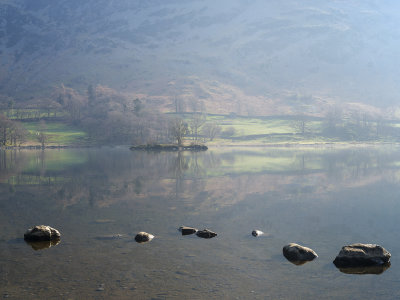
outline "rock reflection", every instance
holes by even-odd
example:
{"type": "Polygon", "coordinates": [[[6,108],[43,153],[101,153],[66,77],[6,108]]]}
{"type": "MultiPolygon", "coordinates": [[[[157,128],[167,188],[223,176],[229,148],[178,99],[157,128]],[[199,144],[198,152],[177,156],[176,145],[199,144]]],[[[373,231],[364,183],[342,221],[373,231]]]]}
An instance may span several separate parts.
{"type": "Polygon", "coordinates": [[[342,268],[338,268],[340,272],[347,274],[351,274],[360,275],[370,274],[379,275],[386,271],[391,266],[390,262],[385,264],[376,266],[356,267],[342,268]]]}
{"type": "Polygon", "coordinates": [[[303,265],[311,261],[303,260],[291,260],[286,257],[285,257],[287,260],[293,264],[298,266],[303,265]]]}
{"type": "Polygon", "coordinates": [[[58,245],[61,241],[59,238],[58,240],[46,241],[36,241],[38,242],[24,241],[28,244],[36,251],[45,249],[58,245]]]}

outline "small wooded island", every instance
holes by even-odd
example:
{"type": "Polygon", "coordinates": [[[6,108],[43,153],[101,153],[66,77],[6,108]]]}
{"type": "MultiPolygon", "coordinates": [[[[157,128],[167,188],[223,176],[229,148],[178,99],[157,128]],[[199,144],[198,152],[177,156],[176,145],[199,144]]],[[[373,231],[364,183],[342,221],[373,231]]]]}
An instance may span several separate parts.
{"type": "Polygon", "coordinates": [[[131,146],[130,149],[131,150],[154,151],[204,151],[208,150],[208,146],[202,145],[197,144],[184,146],[185,145],[167,144],[148,144],[144,145],[131,146]]]}

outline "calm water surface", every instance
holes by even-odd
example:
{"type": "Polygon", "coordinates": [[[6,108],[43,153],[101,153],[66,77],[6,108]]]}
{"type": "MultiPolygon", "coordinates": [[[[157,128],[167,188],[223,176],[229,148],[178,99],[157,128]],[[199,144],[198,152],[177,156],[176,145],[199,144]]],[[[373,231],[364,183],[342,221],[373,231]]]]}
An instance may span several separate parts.
{"type": "Polygon", "coordinates": [[[400,148],[384,148],[340,150],[304,150],[257,148],[237,149],[230,148],[212,149],[203,153],[156,153],[132,152],[124,148],[103,149],[27,151],[0,151],[0,297],[11,299],[319,299],[323,298],[352,299],[400,299],[400,250],[399,227],[400,199],[400,148]],[[380,275],[354,275],[341,272],[331,263],[342,246],[354,242],[378,243],[392,253],[392,266],[380,275]],[[21,239],[27,228],[41,224],[46,224],[59,229],[62,235],[61,243],[50,248],[36,251],[21,239]],[[314,261],[298,267],[282,257],[282,247],[291,241],[312,247],[320,256],[314,261]],[[192,236],[181,236],[177,229],[181,225],[208,228],[218,233],[218,237],[208,240],[192,236]],[[138,244],[133,239],[138,231],[146,231],[157,236],[150,243],[138,244]],[[268,233],[265,237],[255,238],[250,235],[254,228],[268,233]],[[124,235],[118,239],[107,238],[115,234],[124,235]]]}

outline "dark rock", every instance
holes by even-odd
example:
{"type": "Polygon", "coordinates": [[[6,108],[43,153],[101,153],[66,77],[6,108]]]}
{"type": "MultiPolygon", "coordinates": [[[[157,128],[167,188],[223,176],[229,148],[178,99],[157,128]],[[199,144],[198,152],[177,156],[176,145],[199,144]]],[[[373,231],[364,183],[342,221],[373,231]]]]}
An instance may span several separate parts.
{"type": "Polygon", "coordinates": [[[204,151],[208,150],[208,147],[204,145],[189,145],[191,146],[186,146],[182,147],[182,150],[195,151],[204,151]]]}
{"type": "Polygon", "coordinates": [[[195,228],[183,226],[182,225],[179,229],[179,230],[182,234],[183,235],[190,235],[196,233],[198,230],[195,228]]]}
{"type": "Polygon", "coordinates": [[[375,244],[365,244],[357,243],[350,245],[343,247],[334,261],[335,266],[339,268],[347,268],[375,266],[383,265],[389,263],[391,255],[387,250],[380,246],[375,244]]]}
{"type": "Polygon", "coordinates": [[[26,243],[30,245],[35,251],[40,250],[46,249],[57,245],[60,243],[60,239],[54,239],[56,240],[46,241],[26,241],[26,243]]]}
{"type": "Polygon", "coordinates": [[[216,235],[218,234],[207,229],[203,229],[205,230],[197,231],[196,235],[199,237],[208,239],[211,238],[218,236],[216,235]]]}
{"type": "Polygon", "coordinates": [[[24,235],[24,239],[27,241],[45,241],[58,240],[60,239],[60,235],[59,231],[49,226],[41,225],[40,225],[29,229],[24,235]]]}
{"type": "Polygon", "coordinates": [[[264,232],[263,232],[259,230],[253,230],[252,233],[253,236],[255,237],[259,236],[264,235],[264,232]]]}
{"type": "Polygon", "coordinates": [[[155,151],[205,151],[209,148],[208,147],[204,145],[197,145],[181,146],[173,144],[147,144],[145,145],[130,146],[130,150],[155,151]]]}
{"type": "Polygon", "coordinates": [[[283,247],[283,254],[285,258],[294,264],[299,265],[301,265],[309,261],[315,260],[314,259],[318,256],[315,251],[307,247],[302,246],[294,243],[291,243],[283,247]]]}
{"type": "Polygon", "coordinates": [[[144,232],[139,232],[135,237],[135,241],[139,243],[142,243],[151,241],[154,237],[154,235],[144,232]]]}

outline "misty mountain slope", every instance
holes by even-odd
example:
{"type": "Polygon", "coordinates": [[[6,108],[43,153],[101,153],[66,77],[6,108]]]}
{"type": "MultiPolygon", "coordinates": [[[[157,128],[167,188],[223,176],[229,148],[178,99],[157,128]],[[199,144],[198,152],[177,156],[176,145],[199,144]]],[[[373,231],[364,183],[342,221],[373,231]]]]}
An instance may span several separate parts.
{"type": "MultiPolygon", "coordinates": [[[[314,99],[322,98],[344,102],[360,102],[380,106],[396,104],[400,90],[399,86],[400,6],[396,1],[324,1],[198,0],[183,1],[163,0],[142,1],[70,0],[8,0],[0,2],[0,93],[17,96],[39,95],[56,84],[62,83],[83,90],[90,84],[101,84],[151,97],[162,96],[200,97],[210,103],[220,100],[233,106],[252,104],[262,97],[269,112],[275,105],[288,106],[287,95],[307,95],[314,99]],[[218,85],[212,98],[202,91],[211,81],[218,85]],[[192,85],[185,83],[186,78],[197,78],[192,85]],[[226,92],[230,85],[234,93],[226,92]]],[[[253,110],[264,105],[254,105],[253,110]]]]}

